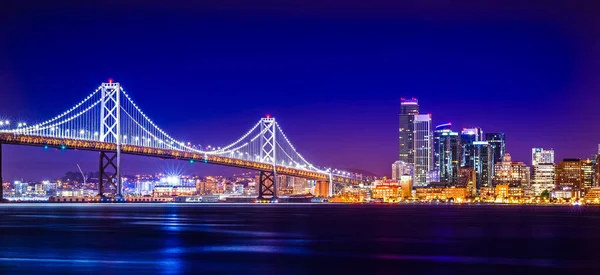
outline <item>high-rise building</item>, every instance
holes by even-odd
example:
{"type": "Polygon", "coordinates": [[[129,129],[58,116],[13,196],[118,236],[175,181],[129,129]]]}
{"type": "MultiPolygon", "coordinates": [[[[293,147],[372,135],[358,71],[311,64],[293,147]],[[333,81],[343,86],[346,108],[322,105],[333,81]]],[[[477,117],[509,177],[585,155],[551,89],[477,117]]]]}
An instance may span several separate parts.
{"type": "Polygon", "coordinates": [[[419,109],[418,100],[414,98],[410,99],[401,98],[401,104],[399,130],[399,160],[409,163],[414,163],[414,123],[415,115],[419,115],[419,109]]]}
{"type": "Polygon", "coordinates": [[[437,148],[438,156],[438,169],[440,182],[449,182],[456,183],[458,176],[458,170],[460,166],[461,146],[461,140],[459,135],[457,132],[447,131],[439,133],[435,136],[438,140],[437,148]]]}
{"type": "Polygon", "coordinates": [[[440,171],[440,139],[443,133],[452,132],[451,127],[451,123],[445,123],[447,124],[442,124],[435,127],[435,129],[433,133],[434,138],[433,139],[433,147],[434,153],[433,151],[434,161],[434,170],[436,171],[440,171]]]}
{"type": "Polygon", "coordinates": [[[532,148],[532,183],[533,191],[535,196],[540,196],[542,192],[547,191],[551,191],[555,187],[554,180],[555,173],[554,166],[554,149],[532,148]]]}
{"type": "Polygon", "coordinates": [[[15,193],[15,197],[20,197],[26,194],[27,192],[28,183],[23,182],[19,181],[15,181],[14,183],[15,193]]]}
{"type": "Polygon", "coordinates": [[[582,185],[583,189],[588,190],[592,188],[594,184],[594,163],[589,159],[585,159],[587,160],[582,160],[582,177],[583,177],[582,181],[582,185]]]}
{"type": "Polygon", "coordinates": [[[582,161],[579,159],[563,159],[563,161],[557,164],[555,168],[555,190],[566,190],[579,191],[583,186],[583,176],[582,161]]]}
{"type": "Polygon", "coordinates": [[[413,176],[414,166],[413,164],[402,161],[397,161],[392,164],[392,179],[395,180],[400,180],[402,176],[413,176]]]}
{"type": "Polygon", "coordinates": [[[532,166],[534,166],[541,163],[545,163],[546,164],[550,163],[554,164],[554,150],[552,149],[536,148],[532,148],[532,166]]]}
{"type": "Polygon", "coordinates": [[[529,187],[530,175],[530,169],[522,162],[513,162],[510,154],[506,153],[501,162],[495,164],[494,169],[494,186],[499,185],[506,185],[510,187],[529,187]]]}
{"type": "Polygon", "coordinates": [[[415,115],[414,118],[414,187],[427,186],[427,173],[433,170],[432,155],[432,141],[433,141],[431,125],[431,115],[427,114],[428,115],[415,115]]]}
{"type": "Polygon", "coordinates": [[[485,140],[492,146],[493,152],[493,160],[494,164],[495,164],[501,161],[506,152],[506,148],[505,135],[504,133],[486,133],[485,136],[485,140]]]}
{"type": "Polygon", "coordinates": [[[533,191],[535,196],[540,196],[542,192],[546,190],[549,192],[553,190],[555,186],[554,181],[555,173],[555,169],[554,164],[550,163],[539,163],[532,166],[532,183],[533,191]]]}
{"type": "MultiPolygon", "coordinates": [[[[596,157],[595,170],[594,186],[596,187],[599,187],[600,185],[600,151],[599,153],[596,157]]],[[[600,150],[600,148],[598,149],[600,150]]]]}
{"type": "Polygon", "coordinates": [[[483,133],[481,128],[476,127],[474,128],[467,128],[463,129],[460,136],[463,149],[462,150],[461,162],[461,166],[473,166],[473,158],[475,147],[474,149],[473,142],[482,141],[482,137],[483,133]]]}
{"type": "Polygon", "coordinates": [[[472,162],[467,165],[474,168],[477,174],[477,183],[480,185],[477,187],[492,187],[493,179],[494,175],[493,148],[487,141],[475,141],[471,143],[472,149],[472,155],[471,160],[472,162]]]}

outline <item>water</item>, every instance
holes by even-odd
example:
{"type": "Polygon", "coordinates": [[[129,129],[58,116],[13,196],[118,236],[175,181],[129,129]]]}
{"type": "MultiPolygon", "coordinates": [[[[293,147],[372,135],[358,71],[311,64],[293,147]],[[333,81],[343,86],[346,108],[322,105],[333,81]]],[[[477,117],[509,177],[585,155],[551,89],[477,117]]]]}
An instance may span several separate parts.
{"type": "Polygon", "coordinates": [[[576,273],[599,274],[600,266],[598,247],[600,243],[600,208],[577,206],[499,206],[490,205],[470,206],[448,205],[346,205],[324,204],[268,205],[202,204],[0,204],[0,274],[176,274],[191,273],[216,274],[506,274],[576,273]]]}

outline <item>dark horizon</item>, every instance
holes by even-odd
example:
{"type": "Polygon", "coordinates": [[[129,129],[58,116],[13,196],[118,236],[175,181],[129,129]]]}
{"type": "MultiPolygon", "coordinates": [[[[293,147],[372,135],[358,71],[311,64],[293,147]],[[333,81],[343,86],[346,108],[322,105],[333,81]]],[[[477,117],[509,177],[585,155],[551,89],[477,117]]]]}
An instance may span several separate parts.
{"type": "MultiPolygon", "coordinates": [[[[364,170],[381,175],[391,175],[391,165],[398,157],[398,118],[401,98],[418,98],[422,113],[431,113],[434,125],[451,122],[455,131],[465,128],[481,127],[485,133],[506,132],[507,150],[515,160],[531,165],[531,147],[554,148],[557,162],[565,158],[587,158],[596,153],[600,142],[600,129],[590,126],[600,114],[597,104],[600,100],[600,27],[597,1],[582,1],[575,4],[562,1],[467,1],[451,5],[444,2],[392,4],[380,0],[368,3],[332,1],[308,2],[302,1],[238,3],[234,1],[216,1],[165,3],[157,1],[105,1],[91,4],[68,1],[31,5],[31,1],[10,1],[2,3],[0,37],[0,118],[31,123],[57,115],[78,102],[101,83],[111,78],[120,83],[148,115],[173,136],[203,144],[227,144],[246,132],[257,120],[268,114],[276,117],[298,150],[315,165],[364,170]]],[[[63,172],[75,170],[77,163],[86,171],[97,170],[98,153],[75,151],[65,152],[24,147],[4,146],[5,181],[26,177],[37,180],[59,177],[63,172]]],[[[127,156],[123,162],[123,174],[150,173],[170,164],[160,160],[127,156]]],[[[197,164],[189,168],[190,174],[234,173],[228,168],[197,164]]]]}

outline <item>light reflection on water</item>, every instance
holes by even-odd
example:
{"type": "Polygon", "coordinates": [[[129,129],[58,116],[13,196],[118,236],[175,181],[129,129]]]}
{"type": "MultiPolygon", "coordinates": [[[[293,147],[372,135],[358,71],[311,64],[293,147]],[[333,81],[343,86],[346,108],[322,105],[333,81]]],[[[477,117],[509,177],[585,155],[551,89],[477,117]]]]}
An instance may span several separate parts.
{"type": "Polygon", "coordinates": [[[437,274],[456,269],[462,274],[507,274],[521,267],[534,274],[555,267],[571,273],[598,268],[596,251],[587,248],[600,239],[600,208],[581,208],[576,211],[566,208],[497,208],[493,207],[413,206],[382,207],[366,205],[241,205],[141,205],[89,205],[74,206],[33,204],[29,205],[0,205],[0,274],[79,273],[120,274],[246,273],[250,270],[266,274],[312,274],[324,271],[335,274],[373,273],[374,265],[379,273],[403,267],[437,274]]]}

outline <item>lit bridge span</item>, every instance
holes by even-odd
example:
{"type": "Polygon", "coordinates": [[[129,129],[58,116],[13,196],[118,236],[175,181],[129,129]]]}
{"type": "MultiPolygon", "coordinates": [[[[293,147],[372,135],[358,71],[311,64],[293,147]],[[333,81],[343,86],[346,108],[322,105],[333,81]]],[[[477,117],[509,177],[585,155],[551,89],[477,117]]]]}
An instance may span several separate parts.
{"type": "MultiPolygon", "coordinates": [[[[363,176],[330,168],[323,169],[311,164],[297,151],[274,118],[263,118],[241,137],[231,144],[221,147],[201,146],[175,139],[160,128],[144,113],[119,84],[111,82],[103,84],[83,100],[68,110],[53,118],[40,123],[30,125],[4,122],[6,127],[0,128],[0,182],[2,182],[1,156],[2,144],[24,145],[83,150],[98,151],[100,156],[98,194],[102,197],[113,197],[117,200],[122,200],[122,187],[120,165],[120,154],[126,154],[208,163],[260,171],[258,194],[258,199],[273,199],[277,197],[277,175],[286,175],[320,181],[329,185],[329,196],[333,191],[333,183],[360,184],[363,176]]],[[[0,196],[2,191],[0,183],[0,196]]]]}

